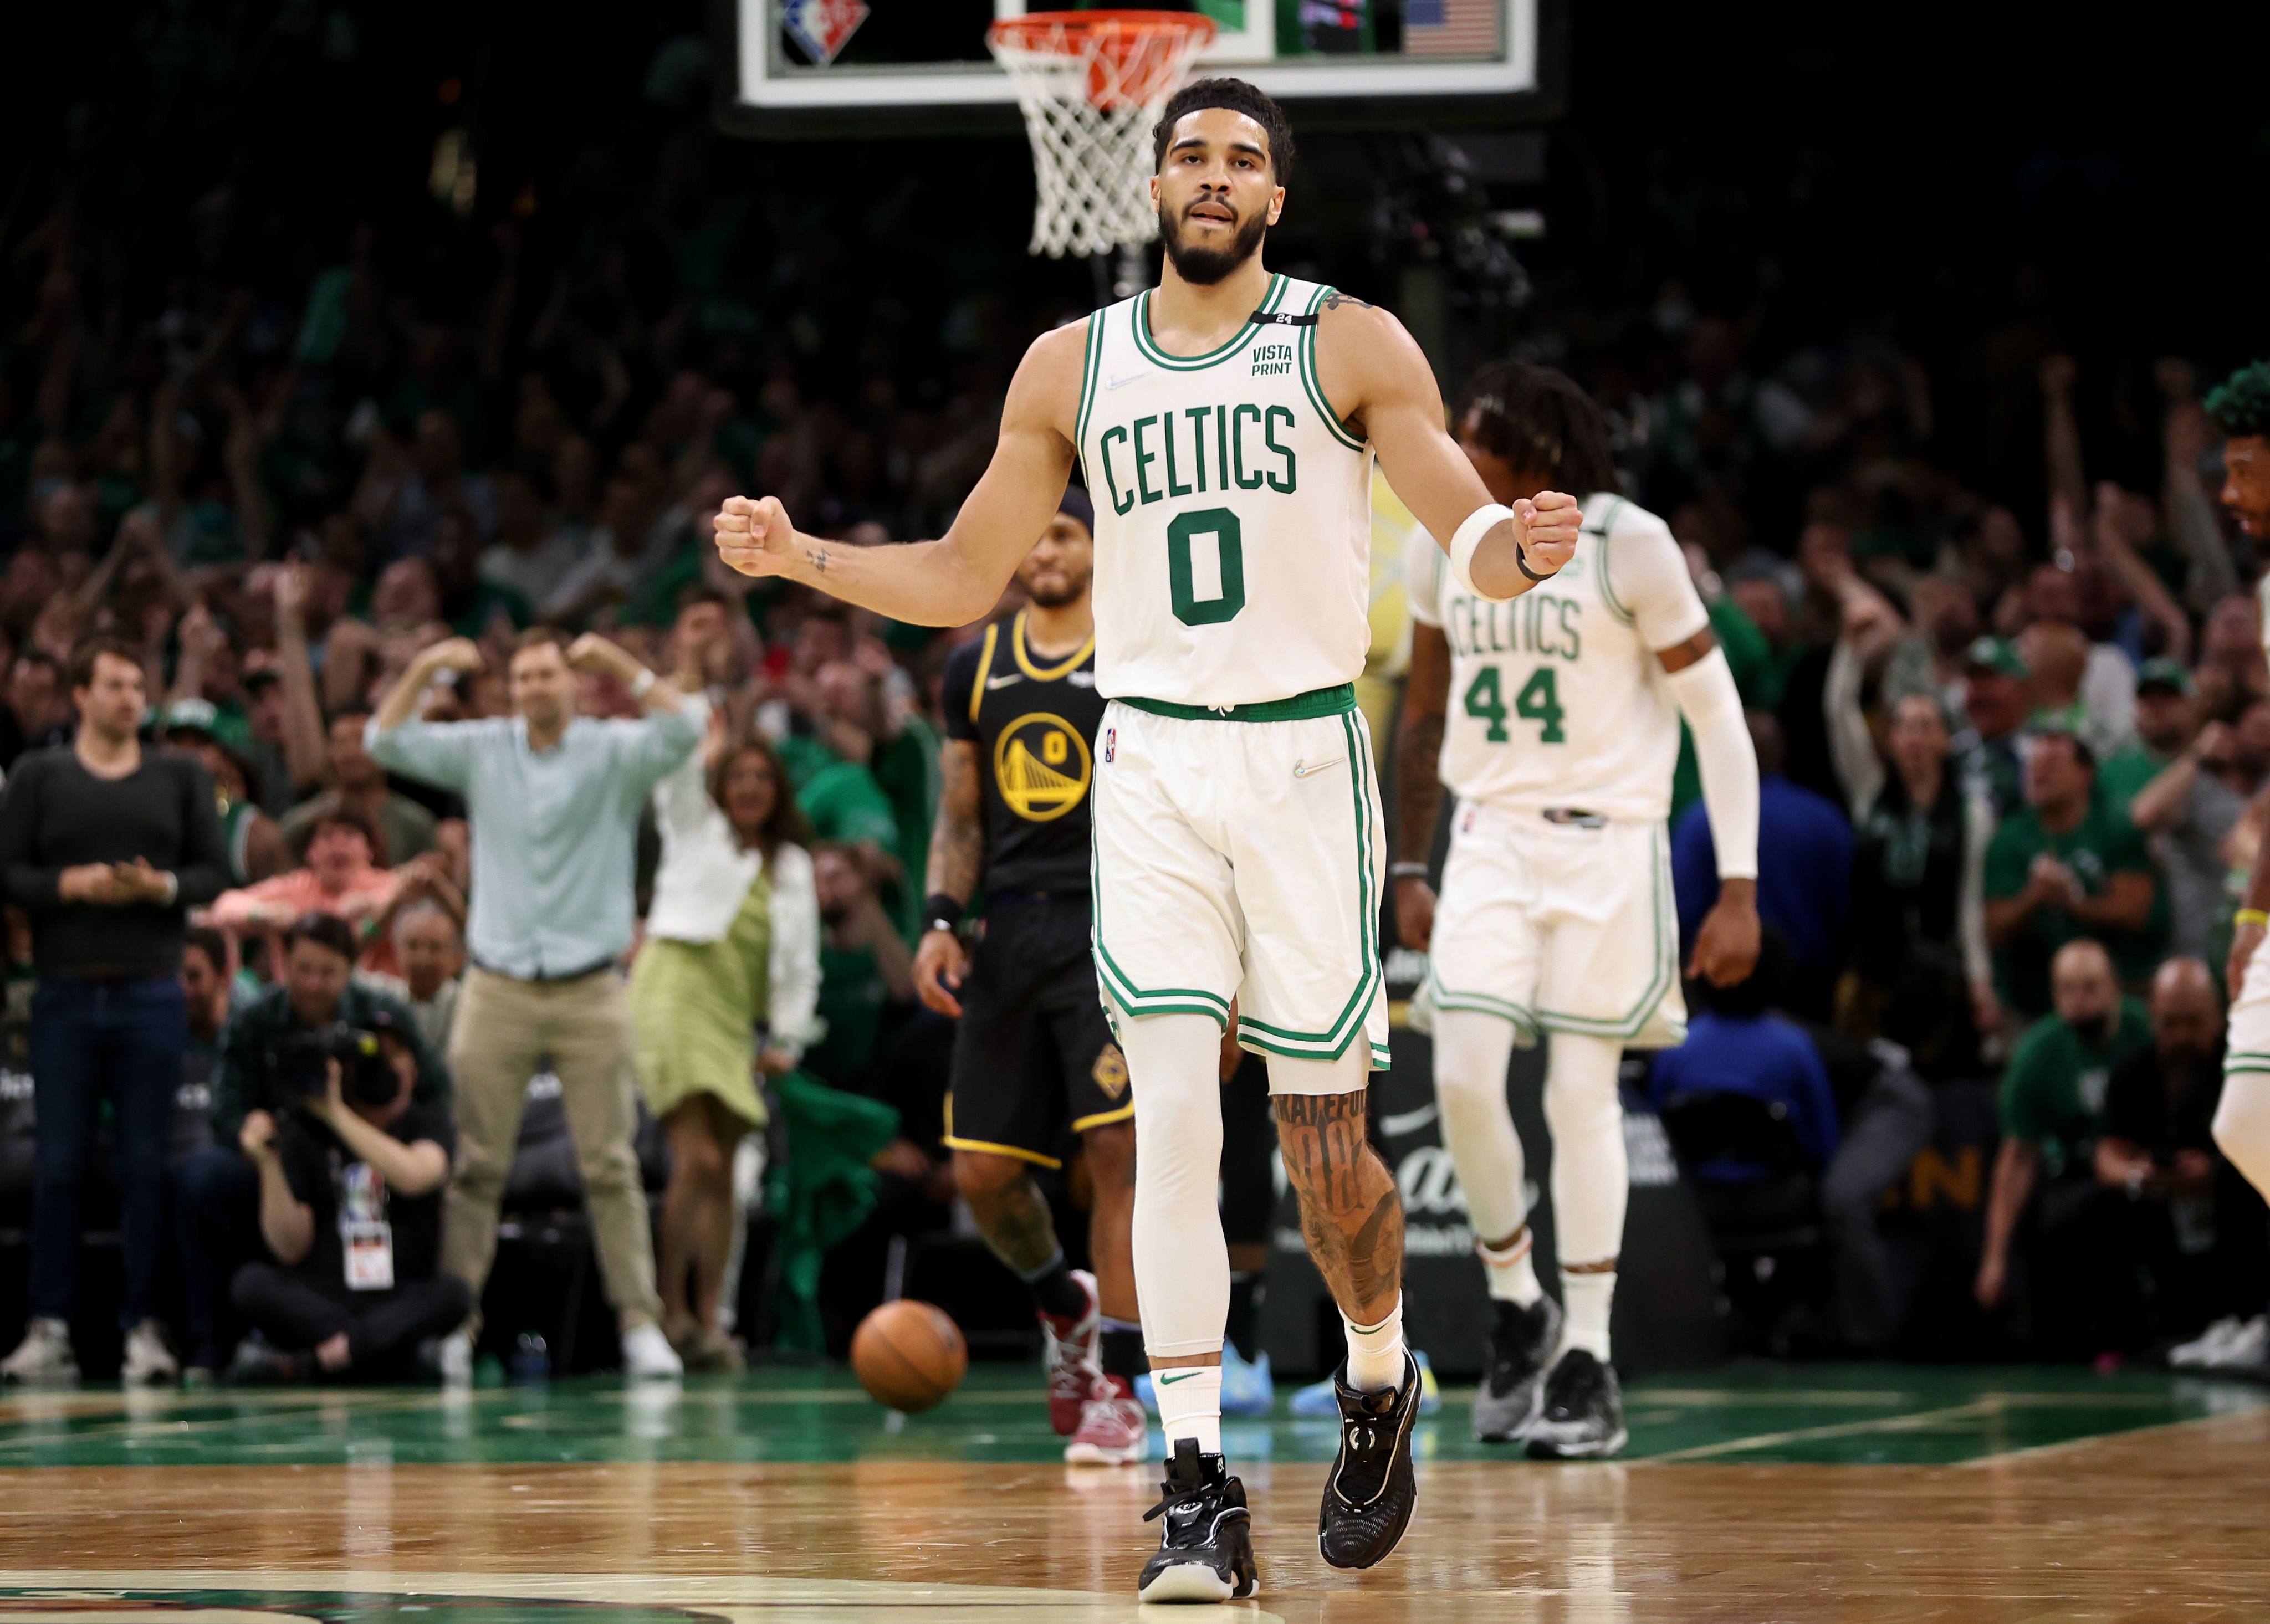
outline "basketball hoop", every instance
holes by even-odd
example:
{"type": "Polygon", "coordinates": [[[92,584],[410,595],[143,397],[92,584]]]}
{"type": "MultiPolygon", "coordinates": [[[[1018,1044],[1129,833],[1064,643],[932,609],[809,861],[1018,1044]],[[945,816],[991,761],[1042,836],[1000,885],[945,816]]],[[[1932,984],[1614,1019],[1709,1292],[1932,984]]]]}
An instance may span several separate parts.
{"type": "Polygon", "coordinates": [[[1139,11],[1035,13],[995,22],[988,31],[988,46],[1013,83],[1026,124],[1035,161],[1037,197],[1030,253],[1101,255],[1116,247],[1148,241],[1157,234],[1156,217],[1146,184],[1153,171],[1149,132],[1197,55],[1215,38],[1217,23],[1199,14],[1139,11]]]}

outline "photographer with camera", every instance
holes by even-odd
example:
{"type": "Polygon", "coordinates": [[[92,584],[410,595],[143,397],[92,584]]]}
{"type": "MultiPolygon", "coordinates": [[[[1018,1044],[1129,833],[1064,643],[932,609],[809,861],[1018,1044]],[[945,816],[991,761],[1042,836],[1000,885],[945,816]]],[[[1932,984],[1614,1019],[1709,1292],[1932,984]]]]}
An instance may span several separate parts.
{"type": "Polygon", "coordinates": [[[230,1338],[225,1295],[233,1275],[263,1250],[260,1168],[243,1151],[245,1124],[255,1110],[277,1118],[327,1089],[319,1046],[336,1032],[392,1031],[412,1072],[412,1106],[447,1124],[454,1109],[450,1076],[401,1002],[351,977],[357,945],[352,927],[333,915],[310,914],[297,921],[285,935],[284,983],[234,1009],[226,1029],[213,1087],[213,1144],[191,1153],[180,1170],[180,1215],[192,1369],[215,1374],[226,1367],[230,1338]]]}
{"type": "Polygon", "coordinates": [[[274,1046],[274,1074],[289,1101],[279,1115],[257,1108],[246,1115],[239,1145],[258,1172],[261,1234],[278,1263],[248,1262],[234,1276],[232,1301],[269,1345],[248,1343],[231,1370],[236,1382],[404,1374],[420,1340],[439,1337],[461,1323],[471,1307],[471,1291],[459,1278],[438,1272],[441,1200],[454,1138],[447,1108],[415,1101],[419,1071],[410,1024],[375,1008],[370,1027],[331,1026],[291,1033],[274,1046]]]}

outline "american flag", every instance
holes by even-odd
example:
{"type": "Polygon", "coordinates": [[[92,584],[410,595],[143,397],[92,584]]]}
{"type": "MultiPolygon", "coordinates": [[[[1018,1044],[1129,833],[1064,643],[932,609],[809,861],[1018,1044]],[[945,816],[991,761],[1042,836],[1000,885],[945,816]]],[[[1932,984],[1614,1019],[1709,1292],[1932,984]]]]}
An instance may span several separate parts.
{"type": "Polygon", "coordinates": [[[1495,56],[1500,48],[1502,0],[1404,0],[1403,53],[1407,56],[1495,56]]]}

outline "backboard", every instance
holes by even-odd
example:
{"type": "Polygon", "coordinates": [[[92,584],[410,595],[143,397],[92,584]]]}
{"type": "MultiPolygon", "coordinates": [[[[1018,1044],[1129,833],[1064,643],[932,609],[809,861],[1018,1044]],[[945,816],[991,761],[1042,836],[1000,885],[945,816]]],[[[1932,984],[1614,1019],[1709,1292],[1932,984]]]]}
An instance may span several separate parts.
{"type": "MultiPolygon", "coordinates": [[[[1196,71],[1235,73],[1285,102],[1305,126],[1327,125],[1454,127],[1532,121],[1555,109],[1563,0],[1132,0],[1144,9],[1204,12],[1220,30],[1196,71]]],[[[1016,100],[984,42],[989,24],[1032,11],[1092,9],[1082,0],[716,0],[720,54],[732,67],[720,78],[719,119],[728,129],[758,137],[798,137],[1015,130],[1016,100]]]]}

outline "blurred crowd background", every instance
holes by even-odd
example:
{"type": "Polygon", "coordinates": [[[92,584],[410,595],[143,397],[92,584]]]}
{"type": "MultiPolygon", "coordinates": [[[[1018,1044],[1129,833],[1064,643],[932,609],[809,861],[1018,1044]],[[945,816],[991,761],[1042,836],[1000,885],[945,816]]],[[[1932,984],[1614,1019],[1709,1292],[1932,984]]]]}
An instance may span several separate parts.
{"type": "MultiPolygon", "coordinates": [[[[192,753],[212,776],[230,871],[188,951],[193,1045],[175,1165],[207,1143],[229,1019],[285,985],[310,911],[349,920],[355,959],[445,1052],[471,871],[463,800],[383,771],[363,745],[369,713],[424,649],[464,636],[486,659],[424,693],[428,719],[504,716],[515,640],[533,626],[593,632],[712,703],[720,739],[768,741],[813,857],[818,999],[794,1074],[888,1109],[835,1140],[849,1170],[775,1159],[769,1262],[732,1286],[773,1339],[826,1344],[884,1287],[894,1235],[955,1229],[938,1121],[947,1034],[914,1003],[909,966],[936,796],[937,681],[959,632],[894,625],[718,567],[708,516],[733,492],[776,493],[805,530],[872,546],[938,533],[990,455],[1005,380],[1033,336],[1098,302],[1089,268],[1026,258],[1031,174],[1020,139],[751,145],[717,133],[701,7],[618,8],[570,26],[533,7],[179,0],[26,17],[0,117],[13,159],[0,203],[0,769],[73,735],[73,651],[108,635],[142,668],[149,747],[192,753]]],[[[2086,37],[2042,8],[1992,19],[1928,6],[1882,39],[1867,20],[1780,10],[1738,19],[1624,3],[1576,8],[1569,115],[1539,132],[1310,132],[1271,260],[1398,309],[1452,392],[1479,360],[1513,352],[1567,369],[1608,409],[1628,493],[1673,524],[1738,675],[1769,780],[1762,908],[1781,946],[1724,1023],[1788,1020],[1877,1056],[1851,1082],[1780,1081],[1816,1185],[1835,1162],[1838,1124],[1889,1067],[1919,1086],[1918,1153],[1950,1089],[1996,1097],[1968,1213],[1984,1344],[2063,1356],[2127,1355],[2259,1313],[2270,1287],[2262,1215],[2211,1146],[2229,912],[2262,839],[2270,708],[2255,588],[2267,560],[2222,510],[2222,445],[2264,402],[2208,412],[2207,389],[2269,348],[2270,126],[2249,52],[2184,28],[2086,37]],[[1543,236],[1507,235],[1512,210],[1541,214],[1543,236]]],[[[10,1053],[0,1091],[0,1225],[19,1239],[31,1222],[30,945],[10,931],[10,1053]]],[[[1774,1346],[1877,1350],[1893,1339],[1885,1312],[1822,1299],[1774,1309],[1774,1346]]],[[[1681,919],[1692,926],[1715,883],[1692,819],[1678,838],[1681,919]]],[[[588,716],[639,714],[623,672],[586,661],[576,701],[588,716]]],[[[568,1169],[519,1203],[530,1246],[576,1198],[568,1169]]],[[[1398,674],[1391,610],[1373,659],[1381,682],[1398,674]]],[[[647,1129],[647,1176],[659,1190],[668,1152],[647,1129]]]]}

